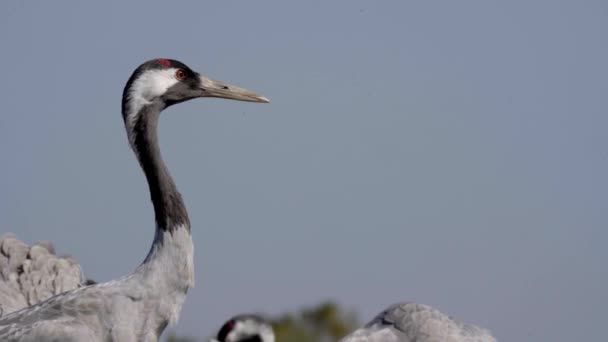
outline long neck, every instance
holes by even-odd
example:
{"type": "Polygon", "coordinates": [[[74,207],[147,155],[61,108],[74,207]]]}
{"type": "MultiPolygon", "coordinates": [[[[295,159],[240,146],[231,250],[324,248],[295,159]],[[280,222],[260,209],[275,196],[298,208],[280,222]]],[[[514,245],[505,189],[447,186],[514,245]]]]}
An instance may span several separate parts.
{"type": "Polygon", "coordinates": [[[172,231],[179,228],[185,228],[190,232],[190,224],[187,212],[182,198],[162,158],[158,144],[157,129],[160,112],[163,108],[161,104],[152,103],[142,107],[131,127],[129,134],[130,141],[147,179],[150,191],[151,199],[154,207],[156,223],[159,230],[172,231]]]}
{"type": "Polygon", "coordinates": [[[165,106],[152,102],[141,108],[136,116],[125,116],[134,119],[125,121],[131,145],[146,176],[148,182],[156,220],[156,230],[153,243],[147,257],[134,273],[134,277],[127,278],[139,285],[143,283],[147,284],[146,307],[155,308],[142,314],[156,317],[146,321],[151,325],[146,327],[151,331],[162,331],[167,324],[176,322],[188,289],[194,286],[194,276],[193,245],[188,215],[182,198],[162,159],[158,144],[157,129],[160,113],[165,106]]]}

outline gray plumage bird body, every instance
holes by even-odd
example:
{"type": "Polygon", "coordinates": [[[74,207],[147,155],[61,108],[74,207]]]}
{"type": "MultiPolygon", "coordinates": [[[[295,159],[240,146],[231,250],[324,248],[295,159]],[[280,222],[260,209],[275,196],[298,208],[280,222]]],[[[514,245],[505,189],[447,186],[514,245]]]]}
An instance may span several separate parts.
{"type": "Polygon", "coordinates": [[[11,233],[0,236],[0,317],[7,314],[38,303],[58,294],[83,286],[85,282],[85,278],[78,263],[69,256],[57,256],[51,243],[46,241],[38,242],[30,246],[19,240],[11,233]]]}
{"type": "Polygon", "coordinates": [[[7,315],[0,317],[0,341],[20,342],[39,341],[133,341],[156,342],[168,324],[176,322],[188,289],[194,286],[193,244],[189,219],[184,202],[161,156],[157,136],[157,126],[160,113],[168,106],[199,97],[218,97],[251,102],[269,102],[266,98],[240,88],[206,78],[195,72],[179,61],[164,59],[155,59],[140,65],[133,73],[123,91],[122,112],[129,142],[147,179],[155,214],[156,226],[153,244],[143,263],[132,273],[117,280],[83,287],[59,294],[37,304],[7,315]]]}
{"type": "Polygon", "coordinates": [[[185,298],[188,288],[194,285],[192,256],[193,249],[190,234],[184,229],[179,229],[173,233],[163,232],[157,237],[146,261],[131,274],[120,279],[104,283],[87,286],[63,293],[36,305],[3,317],[0,321],[0,340],[5,341],[157,341],[158,337],[167,325],[176,321],[185,298]],[[169,276],[165,273],[166,269],[175,271],[169,276]]]}
{"type": "Polygon", "coordinates": [[[398,303],[390,306],[379,314],[362,328],[343,338],[339,342],[497,342],[487,330],[457,321],[429,306],[415,303],[398,303]]]}

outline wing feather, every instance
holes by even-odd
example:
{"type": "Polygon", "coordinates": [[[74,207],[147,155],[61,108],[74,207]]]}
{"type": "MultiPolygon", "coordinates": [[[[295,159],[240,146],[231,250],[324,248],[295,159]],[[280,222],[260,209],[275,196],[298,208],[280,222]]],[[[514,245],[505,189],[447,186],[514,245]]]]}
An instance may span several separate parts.
{"type": "Polygon", "coordinates": [[[57,256],[51,243],[47,241],[38,242],[31,246],[17,239],[14,234],[8,233],[0,237],[0,316],[7,314],[38,303],[58,294],[83,286],[85,279],[80,266],[78,262],[69,256],[57,256]]]}

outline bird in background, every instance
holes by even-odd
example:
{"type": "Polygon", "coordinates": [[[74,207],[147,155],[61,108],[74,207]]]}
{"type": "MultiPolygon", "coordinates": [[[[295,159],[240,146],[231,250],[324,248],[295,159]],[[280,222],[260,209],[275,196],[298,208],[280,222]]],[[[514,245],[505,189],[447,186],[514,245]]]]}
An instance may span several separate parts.
{"type": "MultiPolygon", "coordinates": [[[[9,282],[1,285],[23,293],[24,287],[14,288],[19,282],[13,278],[17,276],[28,284],[25,291],[26,305],[37,303],[15,312],[3,314],[0,318],[0,341],[156,341],[168,325],[176,322],[189,288],[194,286],[193,244],[190,223],[184,202],[162,158],[158,144],[157,129],[160,113],[169,106],[196,98],[213,97],[244,101],[268,103],[268,99],[253,92],[202,76],[177,60],[160,58],[148,61],[136,68],[124,88],[122,100],[122,115],[129,143],[146,177],[154,210],[156,226],[152,245],[143,262],[130,274],[108,282],[84,286],[82,275],[75,272],[76,263],[58,268],[57,272],[62,274],[61,269],[68,270],[63,278],[55,273],[45,280],[39,279],[48,276],[48,272],[34,272],[44,268],[31,260],[42,260],[34,253],[28,256],[12,259],[11,253],[16,250],[7,245],[6,261],[9,282]],[[43,288],[54,281],[58,284],[55,289],[48,291],[43,288]],[[61,285],[62,279],[79,278],[76,284],[72,282],[61,285]],[[54,293],[76,286],[75,288],[59,294],[54,293]],[[56,295],[40,302],[51,293],[56,295]],[[45,283],[37,292],[35,287],[45,283]],[[23,266],[15,267],[21,261],[23,266]]],[[[0,298],[3,308],[19,307],[25,304],[0,298]]],[[[22,253],[26,249],[21,248],[14,253],[22,253]]],[[[59,259],[59,263],[65,263],[69,259],[59,259]]],[[[33,246],[29,251],[40,249],[33,246]]]]}
{"type": "Polygon", "coordinates": [[[258,315],[252,314],[241,314],[231,318],[221,327],[216,337],[211,339],[209,342],[275,342],[275,336],[272,326],[265,319],[258,315]]]}
{"type": "Polygon", "coordinates": [[[460,322],[427,305],[412,303],[398,303],[390,306],[380,313],[366,325],[343,338],[338,342],[497,342],[490,332],[482,328],[460,322]]]}

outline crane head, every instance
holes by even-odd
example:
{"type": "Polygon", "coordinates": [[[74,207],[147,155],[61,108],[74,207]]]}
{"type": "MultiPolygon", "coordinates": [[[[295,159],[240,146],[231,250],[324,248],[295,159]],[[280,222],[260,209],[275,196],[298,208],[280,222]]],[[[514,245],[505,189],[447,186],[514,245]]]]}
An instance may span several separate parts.
{"type": "Polygon", "coordinates": [[[201,97],[214,97],[242,101],[267,103],[270,101],[265,97],[245,89],[219,81],[213,80],[194,71],[180,61],[169,59],[159,58],[145,62],[135,70],[125,86],[123,93],[122,111],[125,120],[131,116],[135,116],[145,105],[156,105],[163,109],[174,104],[201,97]]]}
{"type": "Polygon", "coordinates": [[[275,342],[275,336],[272,328],[270,324],[258,315],[245,314],[236,316],[231,319],[224,324],[218,333],[216,341],[219,342],[275,342]]]}

